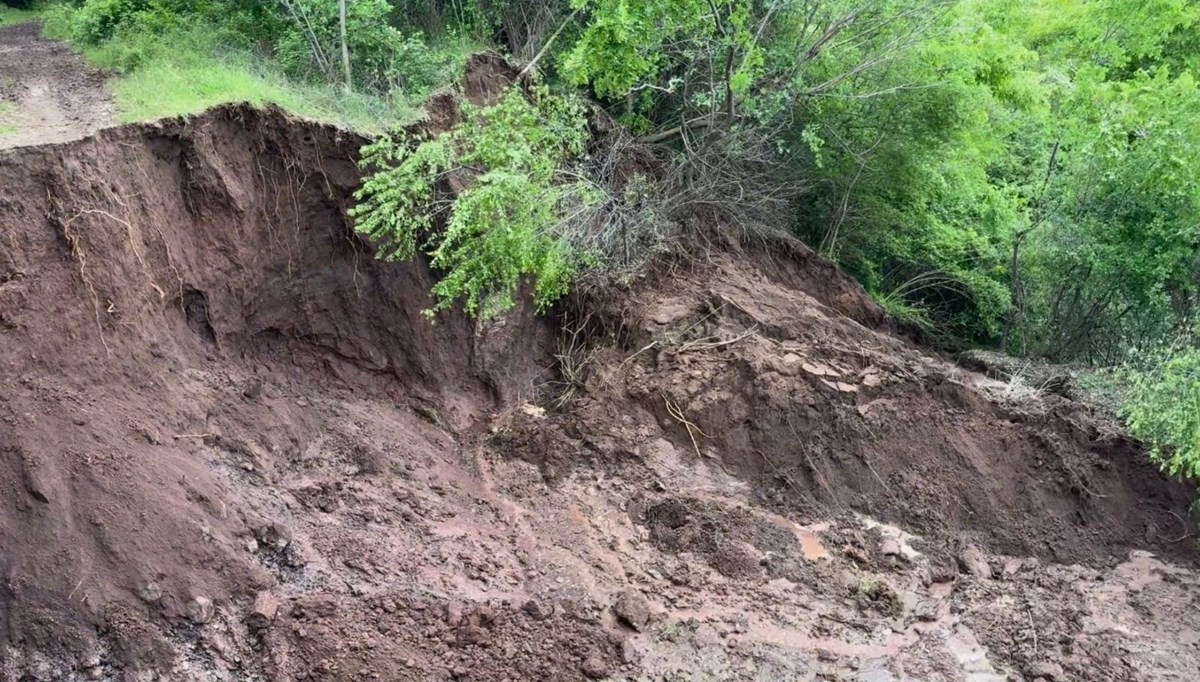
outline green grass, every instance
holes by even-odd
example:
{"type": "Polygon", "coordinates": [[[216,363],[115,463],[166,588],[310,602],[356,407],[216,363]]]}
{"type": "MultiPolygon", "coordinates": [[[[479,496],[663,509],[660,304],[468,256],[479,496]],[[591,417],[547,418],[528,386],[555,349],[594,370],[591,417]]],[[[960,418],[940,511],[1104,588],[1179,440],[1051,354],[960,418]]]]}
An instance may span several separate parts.
{"type": "Polygon", "coordinates": [[[112,86],[121,122],[133,122],[196,113],[223,103],[246,102],[259,106],[273,104],[297,116],[328,122],[365,133],[377,133],[415,119],[419,110],[405,102],[388,101],[380,97],[342,92],[339,88],[295,83],[254,63],[252,58],[244,56],[219,60],[184,54],[176,57],[150,60],[145,65],[118,77],[112,86]]]}
{"type": "Polygon", "coordinates": [[[16,105],[9,102],[0,101],[0,135],[7,135],[15,133],[19,130],[19,118],[20,110],[16,105]]]}
{"type": "Polygon", "coordinates": [[[0,26],[3,26],[30,21],[40,18],[41,14],[41,10],[26,10],[16,9],[4,6],[0,6],[0,26]]]}
{"type": "Polygon", "coordinates": [[[873,301],[879,305],[887,314],[902,325],[920,330],[927,334],[933,335],[938,331],[927,311],[904,300],[899,294],[885,294],[868,292],[873,301]]]}
{"type": "MultiPolygon", "coordinates": [[[[371,135],[414,121],[421,112],[404,93],[388,96],[344,91],[340,86],[300,82],[286,76],[271,60],[244,49],[231,48],[232,41],[213,28],[192,26],[161,35],[145,33],[117,37],[100,46],[82,46],[82,52],[90,62],[115,74],[110,84],[120,122],[137,122],[198,113],[220,104],[246,102],[258,106],[275,105],[296,116],[316,120],[371,135]]],[[[52,5],[45,13],[44,32],[50,38],[71,41],[72,10],[64,5],[52,5]]]]}

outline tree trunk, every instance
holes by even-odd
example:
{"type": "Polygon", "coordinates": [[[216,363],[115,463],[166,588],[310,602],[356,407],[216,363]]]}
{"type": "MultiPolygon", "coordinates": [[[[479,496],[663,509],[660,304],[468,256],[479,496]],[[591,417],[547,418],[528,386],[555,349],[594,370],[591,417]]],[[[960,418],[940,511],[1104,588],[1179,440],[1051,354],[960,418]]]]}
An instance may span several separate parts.
{"type": "Polygon", "coordinates": [[[347,92],[352,91],[352,83],[350,59],[347,38],[347,0],[339,0],[339,9],[340,31],[341,45],[344,76],[344,85],[347,92]]]}

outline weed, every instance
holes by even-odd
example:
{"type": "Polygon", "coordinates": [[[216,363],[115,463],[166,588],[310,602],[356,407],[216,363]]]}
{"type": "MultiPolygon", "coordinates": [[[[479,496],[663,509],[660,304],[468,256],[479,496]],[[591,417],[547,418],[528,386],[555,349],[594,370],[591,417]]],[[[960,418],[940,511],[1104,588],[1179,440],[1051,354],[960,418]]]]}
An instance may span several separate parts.
{"type": "Polygon", "coordinates": [[[657,641],[679,642],[697,631],[699,627],[699,622],[689,617],[688,619],[675,621],[668,623],[661,628],[657,635],[657,641]]]}
{"type": "Polygon", "coordinates": [[[854,596],[861,596],[873,601],[877,600],[883,593],[884,589],[881,581],[871,576],[864,576],[859,581],[852,589],[851,591],[854,596]]]}

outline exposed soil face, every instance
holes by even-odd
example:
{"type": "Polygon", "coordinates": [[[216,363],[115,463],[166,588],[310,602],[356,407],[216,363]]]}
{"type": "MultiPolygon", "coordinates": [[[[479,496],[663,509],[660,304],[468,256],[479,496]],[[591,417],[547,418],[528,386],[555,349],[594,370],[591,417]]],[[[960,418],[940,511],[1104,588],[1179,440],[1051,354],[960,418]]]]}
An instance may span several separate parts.
{"type": "Polygon", "coordinates": [[[883,315],[835,268],[798,245],[744,247],[734,242],[667,269],[613,306],[592,302],[586,328],[521,312],[483,326],[450,314],[424,320],[433,275],[423,263],[377,264],[343,218],[358,177],[354,136],[271,113],[231,107],[185,121],[107,130],[77,143],[0,152],[0,680],[206,680],[495,680],[549,679],[1186,680],[1200,667],[1200,577],[1186,513],[1191,491],[1159,478],[1136,447],[1074,404],[1057,397],[1007,404],[985,377],[952,367],[887,334],[883,315]]]}
{"type": "Polygon", "coordinates": [[[64,44],[42,38],[40,23],[23,23],[0,28],[0,148],[67,141],[81,138],[115,122],[112,101],[105,89],[106,78],[103,73],[86,65],[82,57],[74,53],[64,44]]]}

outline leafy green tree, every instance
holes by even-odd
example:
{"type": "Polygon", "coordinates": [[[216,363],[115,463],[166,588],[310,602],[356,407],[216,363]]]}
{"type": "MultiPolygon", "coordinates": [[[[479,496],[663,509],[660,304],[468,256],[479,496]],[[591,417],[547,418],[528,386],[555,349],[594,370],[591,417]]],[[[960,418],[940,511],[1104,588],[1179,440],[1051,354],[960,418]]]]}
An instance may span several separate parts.
{"type": "Polygon", "coordinates": [[[534,300],[542,310],[566,292],[584,263],[584,256],[571,247],[566,234],[570,213],[592,198],[588,186],[569,166],[583,155],[586,135],[582,106],[573,98],[554,95],[540,87],[529,97],[514,87],[493,107],[481,109],[465,106],[463,122],[446,132],[421,141],[404,134],[388,135],[363,148],[363,166],[371,172],[356,195],[360,203],[351,212],[359,232],[373,239],[383,260],[406,260],[423,251],[442,275],[433,289],[435,303],[430,312],[445,309],[461,301],[468,314],[488,318],[512,306],[523,280],[532,280],[534,300]]]}
{"type": "MultiPolygon", "coordinates": [[[[437,70],[421,35],[404,33],[388,22],[392,9],[387,0],[356,0],[347,5],[346,32],[352,81],[372,90],[386,91],[392,88],[419,89],[429,85],[430,78],[437,70]]],[[[285,66],[298,76],[336,83],[344,82],[339,3],[332,0],[280,0],[281,11],[288,20],[274,40],[275,53],[285,66]]]]}
{"type": "Polygon", "coordinates": [[[1133,435],[1149,445],[1151,458],[1170,475],[1200,482],[1200,350],[1193,348],[1184,348],[1158,354],[1157,359],[1148,370],[1128,372],[1129,392],[1121,411],[1133,435]]]}

